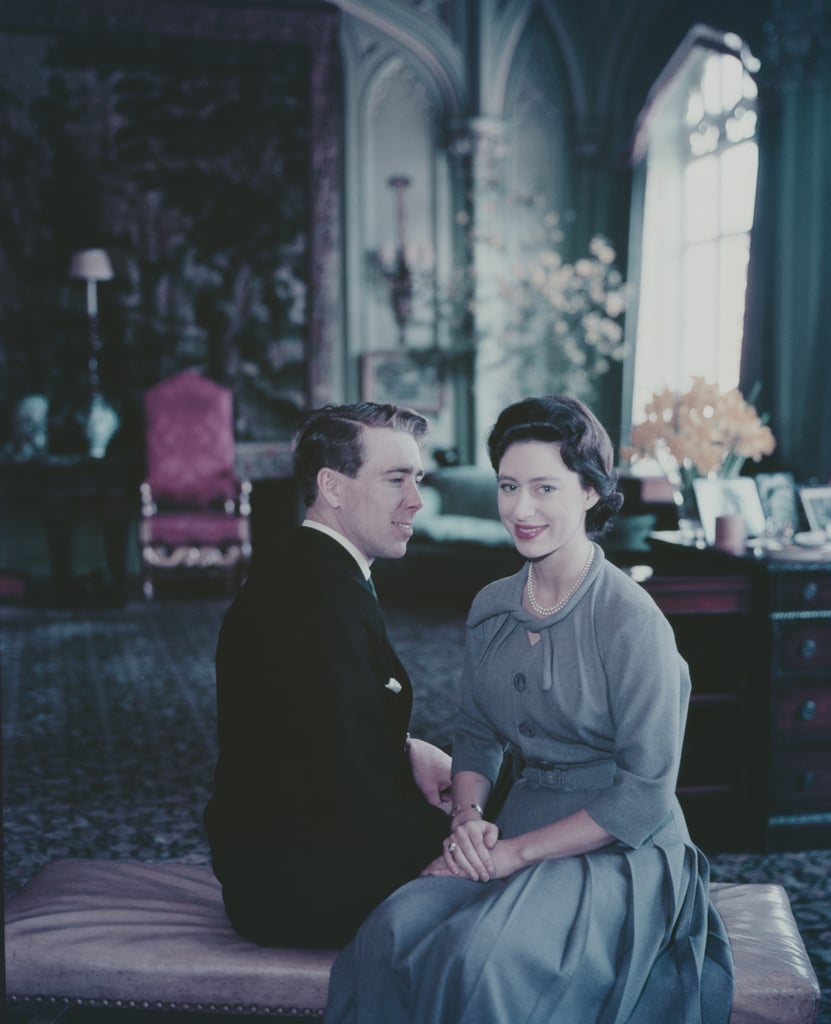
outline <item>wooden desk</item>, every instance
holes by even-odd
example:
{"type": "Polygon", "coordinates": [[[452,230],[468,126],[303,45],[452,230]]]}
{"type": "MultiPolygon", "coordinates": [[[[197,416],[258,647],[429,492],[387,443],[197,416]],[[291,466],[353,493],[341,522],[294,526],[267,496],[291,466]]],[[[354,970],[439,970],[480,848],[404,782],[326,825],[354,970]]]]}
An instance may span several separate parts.
{"type": "Polygon", "coordinates": [[[138,509],[138,493],[134,463],[127,458],[111,457],[96,459],[85,456],[66,455],[16,461],[0,459],[0,506],[11,509],[24,499],[36,501],[43,519],[49,552],[51,583],[50,600],[60,603],[72,602],[74,596],[72,582],[70,559],[72,529],[80,514],[92,515],[100,524],[103,534],[112,599],[121,604],[126,599],[127,581],[127,541],[131,513],[138,509]]]}
{"type": "Polygon", "coordinates": [[[758,822],[753,814],[754,784],[751,732],[746,726],[752,715],[750,644],[752,616],[752,581],[746,574],[658,574],[643,583],[673,626],[679,650],[690,666],[692,689],[677,792],[694,839],[705,850],[754,848],[759,844],[758,822]]]}
{"type": "Polygon", "coordinates": [[[653,535],[652,543],[657,573],[645,584],[674,626],[680,650],[690,663],[693,689],[679,792],[695,838],[700,834],[702,847],[793,850],[831,847],[831,557],[795,549],[770,555],[735,555],[687,546],[668,534],[653,535]]]}

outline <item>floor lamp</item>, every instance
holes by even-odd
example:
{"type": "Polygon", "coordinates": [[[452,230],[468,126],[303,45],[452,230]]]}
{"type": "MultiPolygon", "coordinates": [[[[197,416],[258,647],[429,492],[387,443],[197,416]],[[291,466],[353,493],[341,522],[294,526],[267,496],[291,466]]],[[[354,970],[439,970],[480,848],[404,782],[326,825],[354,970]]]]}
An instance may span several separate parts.
{"type": "Polygon", "coordinates": [[[85,426],[89,447],[89,454],[95,458],[103,457],[109,442],[119,426],[119,418],[114,408],[105,400],[101,391],[99,373],[99,358],[102,346],[98,326],[97,282],[111,280],[114,275],[110,258],[102,248],[80,250],[72,255],[69,270],[70,277],[86,281],[89,347],[90,353],[88,364],[89,374],[90,401],[85,426]]]}

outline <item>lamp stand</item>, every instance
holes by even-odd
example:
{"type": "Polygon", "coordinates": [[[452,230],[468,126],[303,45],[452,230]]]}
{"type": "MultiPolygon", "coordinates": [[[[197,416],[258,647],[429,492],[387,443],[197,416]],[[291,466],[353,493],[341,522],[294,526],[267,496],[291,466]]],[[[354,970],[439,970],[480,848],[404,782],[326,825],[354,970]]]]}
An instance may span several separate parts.
{"type": "Polygon", "coordinates": [[[89,380],[89,400],[84,427],[88,445],[88,453],[93,458],[103,458],[109,444],[120,425],[120,419],[115,409],[105,398],[101,390],[99,371],[99,358],[102,346],[98,326],[98,314],[92,311],[88,316],[88,333],[90,354],[88,362],[89,380]]]}

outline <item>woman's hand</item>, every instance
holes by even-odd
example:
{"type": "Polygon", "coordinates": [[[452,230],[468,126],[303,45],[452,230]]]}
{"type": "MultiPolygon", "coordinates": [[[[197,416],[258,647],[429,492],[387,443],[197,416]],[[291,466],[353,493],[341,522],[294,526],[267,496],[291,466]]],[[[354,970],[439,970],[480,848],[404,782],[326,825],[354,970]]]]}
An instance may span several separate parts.
{"type": "MultiPolygon", "coordinates": [[[[445,843],[445,853],[426,866],[421,872],[421,876],[452,877],[463,877],[482,882],[508,877],[528,864],[521,857],[516,842],[512,840],[496,840],[491,847],[485,847],[484,856],[478,855],[478,860],[484,870],[479,871],[473,866],[476,861],[475,844],[471,841],[469,856],[462,852],[462,844],[454,833],[445,843]]],[[[488,827],[482,830],[481,840],[488,842],[496,831],[496,826],[486,822],[478,823],[488,827]]],[[[465,838],[470,840],[470,832],[465,832],[465,838]]]]}
{"type": "Polygon", "coordinates": [[[444,843],[444,857],[446,865],[452,874],[459,876],[464,874],[472,880],[487,881],[494,877],[496,869],[491,851],[497,843],[499,835],[498,828],[495,824],[481,819],[477,817],[458,823],[444,843]]]}

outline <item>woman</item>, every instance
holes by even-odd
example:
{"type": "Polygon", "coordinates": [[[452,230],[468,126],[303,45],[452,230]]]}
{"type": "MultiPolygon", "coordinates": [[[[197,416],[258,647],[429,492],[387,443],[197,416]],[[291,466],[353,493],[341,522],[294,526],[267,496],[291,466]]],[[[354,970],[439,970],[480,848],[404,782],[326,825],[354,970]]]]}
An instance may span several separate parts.
{"type": "Polygon", "coordinates": [[[732,1000],[732,964],[727,936],[708,899],[708,863],[690,839],[675,792],[690,684],[687,666],[677,651],[671,627],[647,593],[609,562],[594,541],[620,506],[610,439],[591,412],[577,400],[557,396],[527,399],[503,410],[487,442],[497,477],[500,517],[527,563],[515,576],[492,583],[477,595],[469,614],[460,711],[453,744],[453,826],[441,856],[373,912],[334,964],[326,1024],[667,1024],[727,1024],[732,1000]],[[525,765],[494,822],[485,821],[482,809],[508,746],[525,765]]]}

